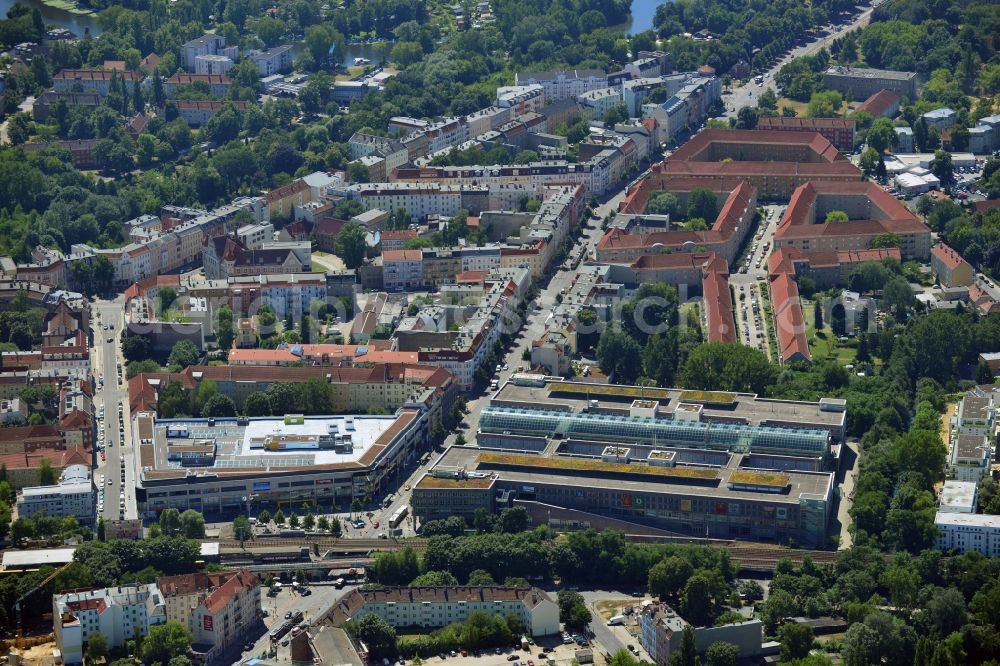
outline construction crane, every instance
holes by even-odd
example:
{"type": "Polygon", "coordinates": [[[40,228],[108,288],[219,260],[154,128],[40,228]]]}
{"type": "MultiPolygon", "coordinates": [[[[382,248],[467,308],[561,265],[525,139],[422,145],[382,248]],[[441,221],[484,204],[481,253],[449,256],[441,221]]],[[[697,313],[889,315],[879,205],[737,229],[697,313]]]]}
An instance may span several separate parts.
{"type": "Polygon", "coordinates": [[[70,566],[74,562],[69,562],[56,570],[40,582],[27,591],[18,598],[14,604],[18,638],[22,638],[24,634],[21,609],[21,605],[22,601],[35,592],[49,583],[57,576],[70,566]]]}

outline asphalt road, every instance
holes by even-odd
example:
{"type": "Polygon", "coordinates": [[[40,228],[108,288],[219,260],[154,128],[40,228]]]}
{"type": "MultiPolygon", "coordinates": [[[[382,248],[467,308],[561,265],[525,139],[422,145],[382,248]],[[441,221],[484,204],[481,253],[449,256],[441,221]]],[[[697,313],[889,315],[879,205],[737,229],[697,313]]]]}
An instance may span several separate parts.
{"type": "MultiPolygon", "coordinates": [[[[524,324],[501,362],[507,364],[507,369],[501,371],[497,377],[501,386],[524,365],[529,365],[522,358],[524,351],[530,348],[532,341],[539,338],[545,330],[547,322],[556,303],[556,297],[571,285],[576,275],[576,271],[560,264],[547,283],[539,284],[540,292],[538,297],[529,307],[524,324]]],[[[585,261],[593,257],[596,245],[603,234],[601,222],[610,211],[617,211],[618,206],[625,196],[624,188],[602,203],[593,211],[598,219],[583,220],[583,233],[580,239],[571,249],[568,256],[575,257],[583,250],[585,261]]],[[[468,413],[456,433],[449,436],[446,445],[453,444],[457,432],[462,432],[468,443],[474,443],[481,412],[487,403],[490,392],[469,398],[468,413]]]]}
{"type": "Polygon", "coordinates": [[[105,448],[106,462],[97,457],[98,466],[94,473],[98,484],[102,473],[106,478],[102,487],[104,494],[104,510],[99,514],[106,520],[116,520],[122,518],[119,499],[123,491],[125,495],[124,518],[133,519],[139,517],[135,496],[136,478],[135,452],[131,442],[131,429],[128,412],[127,385],[118,382],[117,363],[123,363],[122,378],[124,382],[124,360],[121,356],[119,339],[124,321],[123,300],[109,301],[96,300],[92,306],[96,316],[92,320],[92,327],[96,360],[95,365],[105,381],[102,387],[99,381],[95,394],[95,407],[99,410],[102,405],[105,410],[104,419],[99,425],[105,448]],[[121,481],[122,460],[124,461],[125,483],[121,481]],[[118,404],[123,408],[123,418],[119,419],[118,404]],[[104,330],[104,326],[113,325],[115,330],[104,330]],[[121,428],[124,428],[125,437],[121,437],[121,428]]]}
{"type": "Polygon", "coordinates": [[[756,107],[759,96],[765,89],[771,89],[777,94],[778,92],[774,83],[774,76],[783,65],[798,57],[814,55],[824,48],[829,48],[835,40],[850,31],[868,24],[870,20],[873,9],[881,5],[884,0],[876,0],[871,6],[857,15],[848,23],[838,27],[828,34],[804,45],[794,48],[789,55],[785,56],[764,74],[764,81],[761,85],[754,83],[753,78],[743,85],[731,89],[731,93],[723,97],[726,107],[726,116],[735,116],[738,110],[744,106],[756,107]]]}

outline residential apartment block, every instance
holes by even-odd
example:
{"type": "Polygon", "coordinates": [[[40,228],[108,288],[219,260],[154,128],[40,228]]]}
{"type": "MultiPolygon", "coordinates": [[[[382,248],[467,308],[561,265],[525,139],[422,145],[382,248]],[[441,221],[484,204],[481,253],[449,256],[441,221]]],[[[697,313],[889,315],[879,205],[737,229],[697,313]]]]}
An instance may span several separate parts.
{"type": "Polygon", "coordinates": [[[166,622],[166,613],[164,601],[156,584],[147,584],[76,591],[52,596],[52,610],[56,644],[64,664],[82,664],[85,646],[90,637],[97,633],[103,634],[110,649],[125,647],[126,642],[148,635],[149,628],[166,622]]]}
{"type": "Polygon", "coordinates": [[[972,266],[955,250],[942,242],[938,242],[931,249],[930,265],[942,287],[967,287],[975,283],[975,272],[972,266]]]}
{"type": "Polygon", "coordinates": [[[539,637],[559,633],[559,607],[547,593],[537,588],[523,588],[492,586],[462,586],[457,587],[390,587],[354,590],[334,606],[327,615],[335,626],[341,626],[349,620],[358,620],[369,614],[377,615],[393,626],[432,629],[466,621],[471,613],[479,611],[489,615],[512,614],[521,620],[530,636],[539,637]]]}
{"type": "Polygon", "coordinates": [[[175,98],[183,86],[192,86],[196,84],[207,87],[209,93],[216,98],[224,98],[233,82],[229,77],[222,74],[192,74],[176,73],[164,81],[163,86],[164,92],[167,98],[175,98]]]}
{"type": "Polygon", "coordinates": [[[18,491],[16,501],[19,518],[30,518],[40,513],[52,518],[76,518],[81,525],[94,525],[95,492],[88,465],[72,464],[63,470],[56,485],[25,487],[18,491]]]}
{"type": "Polygon", "coordinates": [[[904,205],[876,184],[869,182],[830,182],[814,181],[796,188],[774,236],[774,250],[789,247],[805,250],[856,251],[869,249],[873,240],[880,235],[893,233],[901,239],[900,249],[903,259],[928,259],[931,248],[931,233],[929,228],[904,205]],[[826,215],[833,210],[845,212],[849,218],[848,222],[825,223],[826,215]]]}
{"type": "Polygon", "coordinates": [[[206,34],[182,45],[180,53],[180,66],[190,72],[196,71],[198,57],[208,55],[227,57],[231,62],[236,60],[239,56],[239,50],[237,46],[226,47],[226,39],[222,35],[206,34]]]}
{"type": "Polygon", "coordinates": [[[775,116],[763,116],[758,119],[757,130],[791,131],[811,133],[815,132],[820,134],[826,138],[841,151],[848,152],[853,151],[855,144],[855,121],[841,118],[806,118],[775,116]]]}
{"type": "Polygon", "coordinates": [[[256,624],[261,618],[261,581],[256,575],[245,569],[235,571],[191,574],[161,577],[157,581],[165,606],[167,621],[177,621],[189,630],[193,637],[192,650],[200,659],[209,662],[250,638],[256,638],[256,624]]]}
{"type": "Polygon", "coordinates": [[[574,70],[568,71],[558,70],[546,72],[520,72],[515,74],[515,85],[520,86],[540,85],[543,89],[545,100],[552,101],[565,98],[576,98],[589,91],[607,86],[607,76],[602,70],[574,70]]]}
{"type": "Polygon", "coordinates": [[[123,80],[126,85],[126,90],[130,93],[133,85],[142,81],[143,77],[139,74],[129,71],[113,71],[98,69],[64,69],[53,75],[53,88],[56,93],[86,92],[95,93],[103,97],[108,95],[112,79],[123,80]]]}

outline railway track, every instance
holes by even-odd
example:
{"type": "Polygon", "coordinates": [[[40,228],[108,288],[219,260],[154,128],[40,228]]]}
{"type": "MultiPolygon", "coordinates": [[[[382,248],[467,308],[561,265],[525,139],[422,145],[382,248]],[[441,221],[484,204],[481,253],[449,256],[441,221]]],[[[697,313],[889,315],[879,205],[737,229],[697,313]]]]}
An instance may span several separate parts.
{"type": "Polygon", "coordinates": [[[282,538],[259,538],[241,543],[237,540],[219,540],[219,547],[225,549],[240,549],[250,551],[263,548],[294,548],[307,547],[311,549],[316,548],[320,550],[350,553],[398,550],[409,547],[419,551],[426,548],[427,539],[407,539],[403,540],[387,539],[343,539],[319,537],[315,538],[282,538]]]}

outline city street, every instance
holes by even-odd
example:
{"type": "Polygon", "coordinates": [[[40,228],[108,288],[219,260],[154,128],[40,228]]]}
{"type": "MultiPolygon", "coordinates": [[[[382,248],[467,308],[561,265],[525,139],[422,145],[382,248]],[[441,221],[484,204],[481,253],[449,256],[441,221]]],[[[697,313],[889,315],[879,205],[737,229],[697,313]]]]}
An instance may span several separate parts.
{"type": "MultiPolygon", "coordinates": [[[[530,348],[532,341],[539,338],[545,330],[546,321],[550,318],[557,296],[571,285],[577,273],[564,264],[557,267],[547,284],[539,284],[540,294],[534,302],[529,304],[527,318],[514,341],[511,349],[500,363],[506,363],[507,368],[500,372],[498,378],[500,385],[509,380],[514,373],[520,371],[522,365],[530,365],[522,359],[524,351],[530,348]]],[[[604,233],[600,225],[606,215],[616,210],[625,196],[624,188],[598,206],[593,212],[597,219],[583,220],[583,233],[579,241],[568,253],[568,257],[577,257],[582,249],[585,261],[592,259],[597,243],[604,233]]],[[[458,431],[463,433],[468,442],[474,442],[481,412],[487,401],[488,394],[472,397],[468,403],[468,413],[458,431]]],[[[454,434],[446,441],[447,446],[454,443],[454,434]]]]}
{"type": "Polygon", "coordinates": [[[124,365],[122,369],[123,384],[118,382],[118,364],[123,362],[120,352],[120,336],[124,322],[124,303],[120,298],[115,301],[95,300],[92,307],[95,315],[92,320],[95,359],[94,364],[99,376],[103,375],[103,386],[98,382],[95,394],[95,409],[104,408],[104,420],[99,424],[106,460],[102,462],[98,454],[98,466],[95,472],[95,480],[104,492],[104,509],[100,514],[106,521],[121,519],[120,502],[121,492],[125,494],[125,518],[133,519],[138,517],[135,493],[136,481],[135,451],[131,445],[131,430],[128,411],[127,386],[124,382],[124,365]],[[125,484],[121,482],[121,461],[125,462],[125,484]],[[118,404],[122,404],[123,418],[119,419],[118,404]],[[104,483],[100,484],[100,474],[106,475],[104,483]],[[125,436],[120,436],[123,427],[125,436]]]}
{"type": "Polygon", "coordinates": [[[773,78],[783,65],[798,57],[814,55],[824,48],[829,49],[834,41],[848,32],[867,25],[870,20],[873,9],[881,5],[884,0],[876,0],[871,6],[863,11],[846,24],[836,28],[826,35],[804,45],[794,48],[789,55],[785,56],[764,74],[764,82],[760,84],[755,83],[752,76],[745,84],[731,89],[731,94],[724,95],[723,99],[726,106],[726,116],[734,117],[740,108],[745,106],[756,107],[759,96],[765,89],[770,89],[778,94],[773,78]]]}

